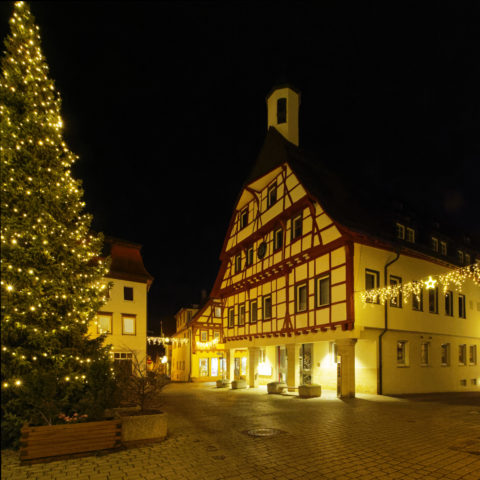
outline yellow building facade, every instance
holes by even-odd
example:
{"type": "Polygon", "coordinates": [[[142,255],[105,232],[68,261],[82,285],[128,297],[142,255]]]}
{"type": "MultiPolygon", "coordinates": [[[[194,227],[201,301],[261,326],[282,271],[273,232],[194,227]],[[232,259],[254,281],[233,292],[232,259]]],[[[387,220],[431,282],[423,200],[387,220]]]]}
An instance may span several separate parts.
{"type": "Polygon", "coordinates": [[[175,315],[176,323],[176,332],[172,338],[172,354],[171,379],[175,381],[192,381],[205,382],[218,380],[226,376],[226,360],[222,338],[221,306],[219,302],[208,301],[202,308],[195,307],[183,308],[175,315]]]}
{"type": "Polygon", "coordinates": [[[141,245],[110,237],[105,237],[105,255],[111,257],[111,264],[109,273],[105,279],[111,286],[108,293],[108,300],[89,327],[89,334],[93,337],[106,333],[105,343],[113,346],[114,363],[123,362],[131,362],[134,353],[140,362],[146,360],[147,332],[147,294],[153,279],[145,268],[141,254],[141,245]]]}
{"type": "MultiPolygon", "coordinates": [[[[221,265],[202,324],[206,325],[214,319],[215,330],[221,323],[227,378],[245,378],[252,387],[274,381],[285,381],[293,391],[301,384],[315,383],[336,390],[340,396],[352,396],[357,392],[392,394],[447,391],[476,391],[480,389],[480,368],[477,357],[480,346],[480,299],[479,252],[461,237],[439,233],[437,228],[413,223],[408,215],[394,209],[377,216],[371,211],[362,211],[361,202],[344,192],[341,181],[316,160],[298,148],[298,115],[301,95],[287,84],[272,90],[267,99],[268,133],[253,170],[238,197],[221,252],[221,265]],[[377,289],[376,297],[365,296],[366,290],[377,289]],[[213,304],[219,316],[212,315],[213,304]]],[[[192,322],[191,346],[197,345],[200,326],[192,322]]],[[[192,377],[200,376],[194,366],[199,362],[192,357],[192,377]]]]}

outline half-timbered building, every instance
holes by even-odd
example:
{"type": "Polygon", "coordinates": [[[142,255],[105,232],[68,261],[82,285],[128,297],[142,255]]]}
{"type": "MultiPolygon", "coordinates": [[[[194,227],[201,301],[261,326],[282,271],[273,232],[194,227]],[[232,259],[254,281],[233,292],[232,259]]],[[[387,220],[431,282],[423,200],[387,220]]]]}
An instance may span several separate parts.
{"type": "MultiPolygon", "coordinates": [[[[303,383],[317,383],[337,390],[340,396],[352,396],[357,391],[371,393],[397,393],[472,390],[479,389],[480,375],[477,353],[480,348],[480,293],[478,273],[478,249],[470,244],[467,238],[439,232],[438,225],[417,222],[411,214],[381,199],[372,205],[366,192],[348,190],[340,177],[325,168],[325,163],[299,149],[298,116],[301,96],[292,86],[284,85],[273,89],[267,98],[268,132],[257,160],[238,197],[221,252],[221,265],[210,297],[215,304],[223,327],[222,334],[227,362],[227,376],[231,379],[244,376],[251,387],[282,379],[293,390],[303,383]],[[447,282],[447,272],[457,275],[461,282],[447,282]],[[431,278],[436,286],[430,290],[422,280],[431,278]],[[377,288],[377,296],[369,297],[363,292],[377,288]],[[413,295],[407,296],[407,286],[416,285],[413,295]],[[405,286],[405,290],[392,289],[396,285],[405,286]]],[[[209,306],[205,317],[216,319],[209,306]]]]}

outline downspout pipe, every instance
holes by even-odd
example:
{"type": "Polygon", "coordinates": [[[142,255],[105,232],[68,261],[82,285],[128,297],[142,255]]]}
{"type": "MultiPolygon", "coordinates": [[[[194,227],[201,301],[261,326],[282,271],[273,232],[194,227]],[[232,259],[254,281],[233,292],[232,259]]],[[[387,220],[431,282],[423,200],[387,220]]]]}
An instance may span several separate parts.
{"type": "MultiPolygon", "coordinates": [[[[383,337],[388,329],[388,303],[390,302],[385,301],[384,306],[384,327],[383,331],[379,334],[379,373],[378,394],[381,395],[383,394],[383,337]]],[[[384,282],[386,288],[388,285],[388,267],[390,266],[398,260],[400,256],[400,252],[398,250],[394,259],[386,263],[384,267],[384,282]]]]}

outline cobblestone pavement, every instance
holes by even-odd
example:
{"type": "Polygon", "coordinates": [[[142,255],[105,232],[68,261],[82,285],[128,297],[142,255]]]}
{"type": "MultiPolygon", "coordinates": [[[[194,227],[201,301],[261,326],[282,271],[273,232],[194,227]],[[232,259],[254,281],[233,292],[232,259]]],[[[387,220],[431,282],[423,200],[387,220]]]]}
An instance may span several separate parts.
{"type": "Polygon", "coordinates": [[[263,388],[233,391],[217,389],[211,384],[170,384],[164,390],[164,409],[169,414],[168,437],[162,442],[102,455],[71,459],[27,466],[19,466],[18,452],[2,451],[2,480],[53,480],[58,479],[81,480],[98,480],[157,479],[178,480],[323,479],[449,479],[480,480],[480,394],[441,394],[398,398],[359,394],[356,399],[338,400],[332,392],[325,392],[320,399],[301,399],[292,395],[267,395],[263,388]],[[257,428],[271,428],[282,431],[270,437],[252,437],[245,432],[257,428]]]}

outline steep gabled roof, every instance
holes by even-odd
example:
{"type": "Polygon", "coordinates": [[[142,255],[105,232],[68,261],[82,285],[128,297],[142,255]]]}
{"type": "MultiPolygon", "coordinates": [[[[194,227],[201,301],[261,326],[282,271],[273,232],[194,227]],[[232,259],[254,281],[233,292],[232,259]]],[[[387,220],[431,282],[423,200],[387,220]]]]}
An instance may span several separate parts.
{"type": "MultiPolygon", "coordinates": [[[[428,235],[436,229],[432,216],[423,208],[419,211],[410,210],[405,202],[399,201],[386,187],[364,180],[352,179],[347,175],[335,172],[330,168],[317,156],[303,150],[285,139],[274,127],[270,127],[255,164],[245,182],[244,187],[281,165],[287,163],[311,196],[315,198],[330,217],[341,226],[359,233],[391,242],[397,242],[395,235],[395,222],[405,220],[410,225],[423,230],[423,239],[421,231],[416,245],[409,245],[415,249],[431,253],[428,235]]],[[[462,233],[446,224],[442,224],[442,233],[459,246],[464,244],[462,233]]],[[[478,252],[479,248],[474,239],[474,243],[470,248],[478,252]]]]}

